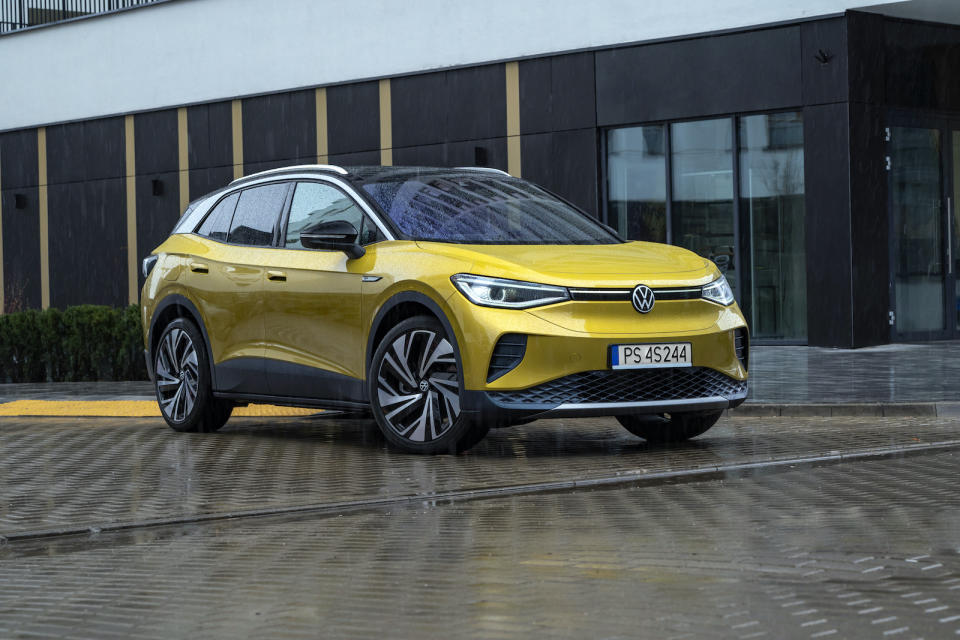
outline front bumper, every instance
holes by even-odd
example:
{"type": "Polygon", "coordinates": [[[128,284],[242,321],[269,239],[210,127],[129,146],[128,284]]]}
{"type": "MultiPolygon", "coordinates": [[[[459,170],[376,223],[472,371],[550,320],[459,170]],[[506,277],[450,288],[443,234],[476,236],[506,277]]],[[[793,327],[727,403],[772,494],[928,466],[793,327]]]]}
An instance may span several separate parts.
{"type": "Polygon", "coordinates": [[[504,426],[518,422],[547,417],[576,417],[716,411],[739,406],[746,398],[748,387],[746,379],[740,380],[706,367],[671,368],[624,370],[602,370],[577,373],[526,389],[507,391],[468,392],[468,400],[477,410],[480,419],[494,426],[504,426]]]}

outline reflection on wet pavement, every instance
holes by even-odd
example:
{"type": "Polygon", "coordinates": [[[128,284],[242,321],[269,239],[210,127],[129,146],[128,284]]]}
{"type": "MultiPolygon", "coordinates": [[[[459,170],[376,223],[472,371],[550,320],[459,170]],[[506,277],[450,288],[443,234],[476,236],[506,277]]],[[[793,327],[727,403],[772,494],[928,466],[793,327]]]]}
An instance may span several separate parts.
{"type": "Polygon", "coordinates": [[[790,403],[959,402],[960,396],[960,341],[947,341],[916,344],[892,344],[854,350],[793,346],[757,347],[751,350],[749,402],[790,403]]]}
{"type": "Polygon", "coordinates": [[[736,462],[752,462],[960,440],[956,419],[814,418],[788,420],[756,418],[724,419],[704,436],[680,446],[654,448],[628,434],[612,419],[538,421],[529,425],[494,432],[466,456],[422,457],[390,452],[371,421],[335,419],[236,419],[217,434],[177,434],[157,419],[41,419],[5,419],[0,422],[0,535],[73,527],[99,527],[109,523],[178,518],[192,515],[412,496],[685,469],[703,469],[736,462]]]}
{"type": "MultiPolygon", "coordinates": [[[[0,637],[68,635],[75,638],[253,637],[457,637],[668,638],[955,637],[960,631],[960,504],[956,482],[960,451],[729,477],[711,481],[517,496],[451,504],[423,504],[329,517],[260,518],[8,545],[0,550],[0,637]]],[[[595,465],[638,453],[626,439],[612,438],[613,457],[602,458],[599,434],[590,454],[557,460],[557,467],[588,459],[595,465]]],[[[464,459],[426,459],[427,467],[474,460],[490,465],[511,457],[519,444],[498,443],[488,452],[464,459]]],[[[186,498],[209,476],[193,475],[189,464],[180,468],[186,498]]],[[[741,427],[727,427],[717,440],[700,448],[726,450],[741,427]]],[[[253,468],[231,456],[223,458],[220,471],[227,477],[253,468]]],[[[258,464],[262,479],[292,458],[267,457],[258,464]]],[[[378,456],[378,445],[367,446],[361,430],[353,443],[367,455],[378,456]]],[[[314,438],[301,428],[281,437],[304,443],[314,438]]],[[[312,483],[309,473],[289,483],[312,483]]],[[[132,445],[128,453],[149,453],[132,445]]],[[[527,436],[526,447],[540,447],[527,436]]]]}

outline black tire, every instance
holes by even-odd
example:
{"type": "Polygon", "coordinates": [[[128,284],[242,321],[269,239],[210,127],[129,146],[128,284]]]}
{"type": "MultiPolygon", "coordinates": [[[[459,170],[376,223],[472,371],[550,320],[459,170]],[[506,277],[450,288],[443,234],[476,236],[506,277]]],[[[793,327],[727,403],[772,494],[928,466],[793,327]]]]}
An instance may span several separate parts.
{"type": "Polygon", "coordinates": [[[154,350],[155,391],[164,419],[172,429],[182,432],[212,432],[221,428],[228,420],[233,410],[233,403],[215,398],[212,393],[209,359],[201,332],[193,322],[185,318],[179,318],[165,326],[154,350]]]}
{"type": "Polygon", "coordinates": [[[668,414],[667,416],[629,415],[615,416],[621,425],[634,435],[642,438],[651,443],[678,443],[698,436],[709,430],[720,418],[722,411],[701,413],[686,413],[668,414]]]}
{"type": "Polygon", "coordinates": [[[485,437],[489,427],[474,420],[460,409],[460,400],[463,396],[462,368],[456,348],[439,321],[430,316],[418,316],[404,320],[391,329],[378,345],[371,361],[367,377],[368,390],[373,415],[384,436],[391,445],[405,452],[424,454],[459,453],[471,448],[485,437]]]}

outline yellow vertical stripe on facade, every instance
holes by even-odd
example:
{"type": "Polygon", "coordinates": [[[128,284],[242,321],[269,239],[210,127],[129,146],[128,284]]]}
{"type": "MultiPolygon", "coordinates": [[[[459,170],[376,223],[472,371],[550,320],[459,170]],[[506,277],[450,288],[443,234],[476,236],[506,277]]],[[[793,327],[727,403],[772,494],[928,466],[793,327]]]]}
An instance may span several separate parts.
{"type": "Polygon", "coordinates": [[[507,157],[508,173],[516,177],[521,177],[521,149],[520,126],[519,70],[517,62],[507,62],[505,66],[506,92],[507,140],[507,157]]]}
{"type": "Polygon", "coordinates": [[[232,135],[233,157],[233,168],[234,180],[243,176],[244,172],[242,118],[242,104],[241,100],[237,99],[232,101],[232,135]]]}
{"type": "MultiPolygon", "coordinates": [[[[3,254],[3,235],[2,212],[2,198],[0,198],[0,316],[4,313],[5,308],[4,287],[3,254]]],[[[2,193],[2,174],[0,174],[0,193],[2,193]]]]}
{"type": "Polygon", "coordinates": [[[47,309],[50,305],[49,241],[48,216],[47,167],[46,131],[44,127],[39,127],[37,131],[38,141],[38,183],[39,225],[41,293],[41,309],[47,309]]]}
{"type": "Polygon", "coordinates": [[[382,166],[392,166],[392,121],[391,88],[390,79],[381,79],[379,82],[379,103],[380,125],[380,143],[381,157],[380,162],[382,166]]]}
{"type": "Polygon", "coordinates": [[[328,130],[327,109],[326,88],[319,88],[315,90],[316,124],[317,164],[326,164],[328,161],[328,130]]]}
{"type": "Polygon", "coordinates": [[[128,279],[128,299],[131,304],[136,304],[138,300],[138,251],[137,234],[136,191],[135,140],[134,119],[133,115],[127,115],[124,122],[125,156],[126,217],[127,227],[127,257],[128,279]]]}
{"type": "Polygon", "coordinates": [[[187,108],[181,107],[177,111],[178,125],[177,133],[178,137],[178,164],[179,186],[179,206],[180,216],[184,213],[190,201],[189,192],[189,165],[188,142],[188,131],[187,108]]]}

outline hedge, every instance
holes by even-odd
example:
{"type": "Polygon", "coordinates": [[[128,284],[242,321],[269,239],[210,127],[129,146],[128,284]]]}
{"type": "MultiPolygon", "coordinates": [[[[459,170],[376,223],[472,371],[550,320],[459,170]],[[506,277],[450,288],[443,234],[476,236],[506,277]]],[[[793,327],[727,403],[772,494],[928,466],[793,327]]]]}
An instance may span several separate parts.
{"type": "Polygon", "coordinates": [[[82,305],[64,309],[30,310],[0,315],[0,382],[46,382],[110,380],[147,380],[147,375],[143,357],[143,342],[139,306],[133,305],[123,308],[89,305],[82,305]]]}

